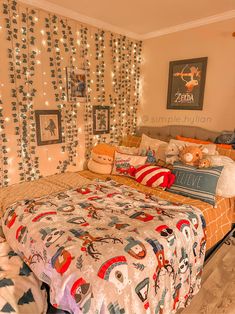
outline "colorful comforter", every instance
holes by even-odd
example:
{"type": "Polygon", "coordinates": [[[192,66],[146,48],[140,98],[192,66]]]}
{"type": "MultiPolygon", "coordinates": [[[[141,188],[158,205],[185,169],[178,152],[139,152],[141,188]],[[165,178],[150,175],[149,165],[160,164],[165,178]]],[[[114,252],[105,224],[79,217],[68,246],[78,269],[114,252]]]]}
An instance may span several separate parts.
{"type": "Polygon", "coordinates": [[[4,238],[0,236],[0,313],[7,313],[30,314],[41,314],[46,313],[47,309],[47,294],[45,288],[41,282],[34,275],[29,268],[15,252],[13,252],[4,238]]]}
{"type": "Polygon", "coordinates": [[[108,313],[113,314],[136,313],[174,313],[178,308],[186,306],[199,289],[204,259],[206,239],[205,230],[205,221],[200,211],[193,206],[170,202],[159,199],[152,195],[147,195],[113,181],[104,181],[98,180],[82,187],[42,198],[25,200],[17,202],[8,208],[3,218],[3,227],[7,240],[15,251],[23,258],[39,279],[50,285],[50,296],[51,302],[54,306],[68,311],[72,313],[108,313]]]}

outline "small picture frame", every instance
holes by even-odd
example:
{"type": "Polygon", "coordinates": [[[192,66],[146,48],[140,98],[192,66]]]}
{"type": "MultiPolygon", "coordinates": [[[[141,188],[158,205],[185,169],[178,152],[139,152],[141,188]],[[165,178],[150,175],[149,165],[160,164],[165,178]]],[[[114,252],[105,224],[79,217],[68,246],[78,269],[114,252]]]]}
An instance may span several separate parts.
{"type": "Polygon", "coordinates": [[[99,106],[93,106],[93,133],[94,135],[103,134],[108,134],[110,131],[110,107],[108,106],[103,106],[97,105],[99,106]]]}
{"type": "Polygon", "coordinates": [[[201,58],[187,59],[183,60],[171,61],[169,65],[168,91],[167,102],[167,109],[177,109],[190,110],[203,110],[203,103],[205,84],[207,63],[208,57],[203,57],[201,58]]]}
{"type": "Polygon", "coordinates": [[[75,67],[67,67],[66,70],[67,93],[67,98],[68,102],[86,102],[87,98],[86,91],[86,85],[87,87],[86,80],[86,74],[84,69],[80,69],[75,67]]]}
{"type": "Polygon", "coordinates": [[[36,128],[37,144],[38,146],[55,144],[62,143],[61,119],[61,114],[59,110],[36,110],[35,113],[36,128]]]}

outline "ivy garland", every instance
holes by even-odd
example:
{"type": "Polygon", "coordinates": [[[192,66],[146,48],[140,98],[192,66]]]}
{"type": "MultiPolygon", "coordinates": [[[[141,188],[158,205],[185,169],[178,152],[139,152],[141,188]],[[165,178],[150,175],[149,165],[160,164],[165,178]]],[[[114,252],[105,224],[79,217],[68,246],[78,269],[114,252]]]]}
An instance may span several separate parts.
{"type": "MultiPolygon", "coordinates": [[[[121,136],[128,133],[134,133],[137,121],[137,110],[139,102],[140,74],[140,67],[142,43],[120,35],[100,30],[93,31],[82,25],[76,24],[79,29],[76,36],[72,27],[67,19],[48,14],[44,19],[46,34],[46,44],[50,70],[51,83],[54,91],[54,99],[62,117],[62,136],[63,140],[62,151],[67,153],[67,159],[59,162],[57,169],[61,172],[65,171],[69,165],[76,166],[79,138],[77,121],[79,104],[74,101],[68,102],[66,93],[65,72],[65,66],[83,68],[86,73],[87,101],[84,105],[84,129],[86,152],[87,157],[93,144],[102,141],[108,141],[117,144],[121,136]],[[99,135],[93,136],[93,106],[97,104],[110,106],[110,134],[99,135]],[[111,53],[111,92],[107,96],[107,90],[109,83],[108,74],[105,63],[105,59],[110,62],[109,55],[104,53],[107,48],[111,53]],[[91,45],[96,55],[91,55],[91,45]],[[91,75],[91,65],[95,72],[91,75]]],[[[22,8],[20,15],[16,0],[6,0],[3,4],[3,12],[5,16],[7,36],[9,43],[8,53],[9,67],[9,78],[11,85],[11,108],[15,133],[17,140],[18,166],[20,181],[32,180],[40,177],[39,164],[39,159],[36,154],[34,110],[34,101],[37,91],[34,87],[35,77],[36,59],[38,51],[35,47],[36,40],[35,31],[35,25],[38,19],[36,10],[22,8]]],[[[1,186],[7,185],[9,180],[8,171],[8,154],[6,133],[2,107],[0,102],[0,139],[2,148],[0,158],[1,186]]]]}
{"type": "Polygon", "coordinates": [[[27,9],[20,16],[18,12],[17,2],[15,1],[8,0],[7,3],[3,3],[3,12],[6,16],[5,21],[6,21],[7,39],[10,43],[10,47],[8,49],[9,69],[10,83],[12,84],[11,95],[13,99],[11,103],[13,120],[15,127],[15,135],[17,136],[18,156],[21,159],[18,165],[20,181],[29,181],[38,178],[40,173],[39,168],[39,160],[36,154],[35,147],[35,129],[33,105],[33,98],[35,97],[36,91],[33,78],[35,74],[35,58],[36,52],[34,49],[35,42],[34,29],[35,24],[34,20],[36,11],[27,9]],[[20,26],[20,21],[22,25],[21,32],[19,32],[20,26]]]}

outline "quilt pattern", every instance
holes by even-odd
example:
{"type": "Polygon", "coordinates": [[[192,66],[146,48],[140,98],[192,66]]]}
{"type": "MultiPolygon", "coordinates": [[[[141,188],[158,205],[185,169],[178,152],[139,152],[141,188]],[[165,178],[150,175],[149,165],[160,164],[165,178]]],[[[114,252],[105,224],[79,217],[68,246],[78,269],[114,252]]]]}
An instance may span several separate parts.
{"type": "Polygon", "coordinates": [[[74,313],[140,314],[145,313],[174,313],[178,308],[188,306],[193,296],[199,291],[205,253],[206,237],[206,228],[204,218],[200,210],[190,205],[169,202],[158,198],[150,194],[141,193],[134,189],[111,180],[109,181],[96,180],[79,188],[41,198],[24,200],[16,203],[9,207],[3,218],[3,230],[10,245],[22,258],[38,278],[50,286],[50,299],[53,306],[74,313]]]}

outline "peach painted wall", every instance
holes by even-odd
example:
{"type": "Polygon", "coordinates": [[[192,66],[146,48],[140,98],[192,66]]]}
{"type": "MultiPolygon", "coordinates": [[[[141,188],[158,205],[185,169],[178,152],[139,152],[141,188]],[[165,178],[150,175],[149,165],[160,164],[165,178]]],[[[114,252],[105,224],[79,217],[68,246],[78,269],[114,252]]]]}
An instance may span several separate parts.
{"type": "Polygon", "coordinates": [[[141,108],[139,112],[139,125],[160,126],[170,124],[194,125],[217,131],[232,129],[235,127],[235,38],[231,36],[235,29],[235,19],[231,19],[226,21],[216,23],[193,29],[183,31],[151,39],[144,41],[143,52],[142,77],[142,97],[141,108]],[[203,110],[202,111],[180,110],[166,110],[168,81],[169,62],[182,59],[196,58],[198,57],[208,57],[206,81],[203,110]]]}

